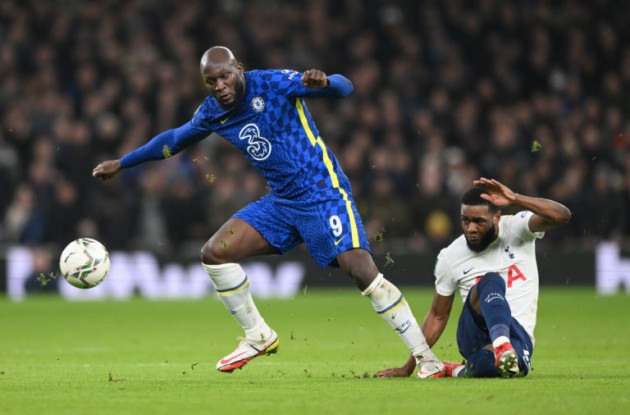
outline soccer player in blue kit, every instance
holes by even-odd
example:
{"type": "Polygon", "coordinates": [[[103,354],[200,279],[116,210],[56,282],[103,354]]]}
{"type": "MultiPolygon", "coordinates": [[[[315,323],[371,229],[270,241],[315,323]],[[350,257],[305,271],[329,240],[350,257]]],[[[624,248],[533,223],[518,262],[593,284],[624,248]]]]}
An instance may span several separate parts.
{"type": "Polygon", "coordinates": [[[353,91],[353,84],[341,74],[327,75],[316,68],[301,73],[289,70],[257,70],[245,71],[229,49],[217,45],[204,52],[200,64],[201,75],[210,93],[189,121],[180,127],[160,133],[143,146],[116,160],[103,161],[94,168],[93,177],[109,179],[122,170],[147,161],[163,159],[216,133],[235,145],[262,175],[272,190],[269,194],[251,203],[233,215],[201,248],[201,261],[223,303],[245,331],[245,337],[233,352],[220,359],[216,366],[219,371],[231,372],[259,356],[276,352],[279,345],[278,335],[263,319],[250,294],[248,277],[238,262],[249,257],[284,253],[304,242],[313,258],[322,267],[333,266],[342,268],[370,300],[375,310],[399,335],[414,357],[419,378],[428,378],[444,370],[443,365],[430,349],[418,324],[401,292],[379,272],[373,260],[367,238],[347,179],[334,155],[329,151],[319,134],[303,98],[346,97],[353,91]]]}

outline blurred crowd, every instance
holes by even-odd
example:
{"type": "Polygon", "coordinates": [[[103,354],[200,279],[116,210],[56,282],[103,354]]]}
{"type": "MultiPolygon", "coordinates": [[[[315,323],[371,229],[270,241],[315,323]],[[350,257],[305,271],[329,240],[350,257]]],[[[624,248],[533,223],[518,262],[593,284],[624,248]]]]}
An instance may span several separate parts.
{"type": "Polygon", "coordinates": [[[478,176],[497,178],[517,192],[558,200],[573,210],[572,224],[540,242],[559,249],[588,249],[602,239],[630,243],[630,94],[630,3],[611,1],[480,0],[408,1],[364,0],[253,1],[241,0],[63,0],[57,1],[3,0],[0,4],[0,236],[1,244],[62,245],[79,236],[95,236],[112,249],[151,249],[165,254],[188,255],[191,242],[196,249],[237,209],[268,192],[265,183],[238,152],[215,135],[176,157],[127,170],[111,181],[96,181],[90,174],[97,162],[122,156],[160,132],[187,122],[206,95],[199,73],[199,57],[211,45],[225,45],[232,49],[247,69],[284,68],[303,70],[314,68],[345,75],[354,82],[354,94],[343,100],[308,100],[308,104],[324,140],[339,159],[348,176],[374,248],[420,251],[442,246],[459,234],[459,197],[478,176]]]}

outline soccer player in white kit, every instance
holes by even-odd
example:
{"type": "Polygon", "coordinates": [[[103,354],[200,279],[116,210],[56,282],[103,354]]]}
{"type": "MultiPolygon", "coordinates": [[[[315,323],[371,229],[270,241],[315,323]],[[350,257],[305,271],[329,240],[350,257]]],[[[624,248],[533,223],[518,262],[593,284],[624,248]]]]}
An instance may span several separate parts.
{"type": "MultiPolygon", "coordinates": [[[[465,365],[445,362],[445,370],[431,377],[507,377],[528,375],[533,350],[539,285],[539,278],[535,253],[535,240],[543,237],[545,231],[567,223],[572,214],[565,206],[552,200],[525,196],[515,193],[497,180],[482,178],[474,181],[474,187],[463,195],[461,207],[461,222],[463,234],[439,253],[435,269],[435,291],[433,303],[422,325],[422,330],[431,348],[445,329],[457,289],[465,303],[457,327],[457,341],[460,352],[466,360],[465,365]],[[523,210],[514,215],[502,215],[499,208],[515,206],[523,210]]],[[[381,377],[407,376],[413,372],[416,361],[411,357],[403,367],[382,370],[377,374],[381,377]]]]}

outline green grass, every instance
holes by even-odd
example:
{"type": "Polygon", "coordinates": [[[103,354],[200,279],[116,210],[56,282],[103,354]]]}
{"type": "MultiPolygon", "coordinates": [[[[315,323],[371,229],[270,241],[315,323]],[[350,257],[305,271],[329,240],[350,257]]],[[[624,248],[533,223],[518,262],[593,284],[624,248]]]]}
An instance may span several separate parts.
{"type": "MultiPolygon", "coordinates": [[[[65,302],[54,296],[31,297],[18,304],[0,298],[0,414],[315,414],[455,413],[458,409],[467,414],[630,414],[630,326],[626,318],[630,305],[629,296],[597,297],[591,289],[542,288],[540,297],[536,347],[529,377],[517,379],[442,379],[423,381],[414,378],[382,379],[370,377],[379,369],[403,364],[408,351],[392,330],[372,311],[369,301],[353,290],[308,291],[291,300],[258,300],[260,310],[282,339],[279,354],[260,358],[230,375],[215,371],[215,362],[234,347],[241,331],[216,298],[194,301],[65,302]]],[[[445,360],[460,360],[454,340],[455,321],[461,307],[458,303],[446,332],[433,350],[445,360]]],[[[430,290],[404,290],[420,321],[432,300],[430,290]]]]}

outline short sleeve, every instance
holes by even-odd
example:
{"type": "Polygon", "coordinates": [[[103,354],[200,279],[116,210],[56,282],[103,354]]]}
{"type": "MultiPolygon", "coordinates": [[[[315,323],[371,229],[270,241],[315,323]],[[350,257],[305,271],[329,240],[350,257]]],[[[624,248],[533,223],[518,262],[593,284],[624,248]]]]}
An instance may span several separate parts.
{"type": "Polygon", "coordinates": [[[529,228],[529,221],[534,212],[528,211],[521,211],[514,215],[509,217],[508,223],[508,227],[511,233],[519,239],[525,241],[530,241],[544,237],[545,233],[543,232],[532,232],[529,228]]]}
{"type": "Polygon", "coordinates": [[[443,249],[437,257],[434,273],[436,279],[435,286],[436,291],[439,295],[446,296],[452,295],[456,290],[456,282],[453,276],[453,273],[450,266],[447,255],[443,249]]]}

